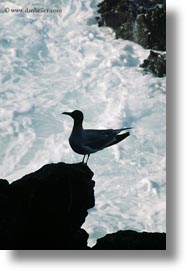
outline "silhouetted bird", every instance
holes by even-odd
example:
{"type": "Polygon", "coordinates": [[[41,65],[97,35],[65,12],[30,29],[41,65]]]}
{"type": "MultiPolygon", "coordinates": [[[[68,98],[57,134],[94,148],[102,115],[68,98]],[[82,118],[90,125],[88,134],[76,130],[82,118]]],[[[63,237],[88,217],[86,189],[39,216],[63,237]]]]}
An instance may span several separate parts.
{"type": "Polygon", "coordinates": [[[74,120],[74,125],[71,134],[69,138],[69,142],[71,147],[75,152],[79,154],[84,155],[82,162],[83,164],[86,157],[84,156],[88,155],[87,160],[84,164],[87,164],[90,154],[94,153],[101,150],[105,148],[113,145],[121,141],[130,135],[130,133],[128,132],[118,135],[121,131],[130,129],[133,127],[127,128],[123,128],[114,130],[112,129],[103,130],[83,129],[83,125],[82,125],[84,117],[82,112],[78,110],[76,110],[72,112],[63,112],[62,114],[68,115],[72,117],[74,120]]]}

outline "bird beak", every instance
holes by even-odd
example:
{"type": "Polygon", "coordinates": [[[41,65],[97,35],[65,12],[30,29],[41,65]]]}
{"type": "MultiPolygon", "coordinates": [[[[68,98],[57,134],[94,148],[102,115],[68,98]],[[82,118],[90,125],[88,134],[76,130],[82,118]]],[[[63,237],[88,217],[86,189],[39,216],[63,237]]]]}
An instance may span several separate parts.
{"type": "Polygon", "coordinates": [[[71,116],[71,113],[69,112],[64,112],[61,114],[63,114],[71,116]]]}

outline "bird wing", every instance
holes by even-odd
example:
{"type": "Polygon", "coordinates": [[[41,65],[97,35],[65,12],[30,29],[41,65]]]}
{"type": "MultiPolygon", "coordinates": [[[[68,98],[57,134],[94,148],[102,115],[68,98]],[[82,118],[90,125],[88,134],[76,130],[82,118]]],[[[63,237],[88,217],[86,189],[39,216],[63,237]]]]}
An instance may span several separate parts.
{"type": "Polygon", "coordinates": [[[101,136],[105,137],[103,136],[112,136],[112,135],[114,136],[119,133],[123,130],[125,129],[110,129],[100,130],[92,129],[94,130],[90,129],[86,129],[85,131],[88,137],[91,139],[97,138],[98,136],[102,137],[101,136]]]}
{"type": "Polygon", "coordinates": [[[116,135],[121,131],[121,129],[117,130],[110,129],[108,130],[85,130],[85,133],[83,141],[84,141],[84,146],[89,148],[92,149],[96,150],[100,150],[106,147],[108,143],[109,144],[114,143],[116,135]]]}
{"type": "Polygon", "coordinates": [[[91,140],[89,141],[98,140],[96,139],[100,138],[100,140],[108,138],[110,138],[110,139],[118,134],[122,131],[132,129],[132,127],[130,127],[128,128],[113,129],[109,129],[105,130],[107,129],[102,130],[90,129],[83,130],[84,134],[87,134],[84,136],[84,140],[89,140],[87,141],[91,140]]]}

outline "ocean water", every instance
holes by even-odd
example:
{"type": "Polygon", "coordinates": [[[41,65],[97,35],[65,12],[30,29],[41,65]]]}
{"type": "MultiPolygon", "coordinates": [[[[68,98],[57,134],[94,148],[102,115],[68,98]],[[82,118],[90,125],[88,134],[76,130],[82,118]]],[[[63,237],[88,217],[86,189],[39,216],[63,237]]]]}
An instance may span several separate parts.
{"type": "Polygon", "coordinates": [[[68,141],[73,122],[68,116],[60,115],[62,111],[83,110],[85,118],[84,128],[116,128],[134,126],[131,136],[119,144],[92,155],[89,160],[89,166],[94,173],[96,205],[91,209],[83,227],[90,234],[89,245],[93,245],[97,239],[109,233],[121,230],[131,229],[139,231],[151,231],[164,232],[166,228],[166,207],[165,203],[166,193],[165,170],[166,90],[166,83],[165,78],[156,78],[149,74],[144,74],[139,65],[148,56],[149,52],[137,44],[126,40],[116,39],[111,29],[106,27],[98,28],[95,18],[96,14],[96,5],[101,0],[62,0],[54,1],[46,0],[42,1],[36,0],[14,0],[10,1],[1,1],[0,6],[0,150],[0,178],[4,178],[12,182],[26,174],[36,170],[47,163],[62,161],[72,163],[81,161],[82,157],[71,150],[68,141]],[[62,12],[51,12],[29,13],[19,11],[14,12],[10,9],[27,9],[35,8],[62,9],[62,12]]]}

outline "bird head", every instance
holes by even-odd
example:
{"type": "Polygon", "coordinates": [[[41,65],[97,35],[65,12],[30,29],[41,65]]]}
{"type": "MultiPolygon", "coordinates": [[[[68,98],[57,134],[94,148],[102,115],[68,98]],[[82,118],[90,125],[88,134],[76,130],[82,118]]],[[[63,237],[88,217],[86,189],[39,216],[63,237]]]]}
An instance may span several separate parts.
{"type": "Polygon", "coordinates": [[[78,121],[82,122],[84,117],[82,112],[78,110],[74,110],[73,112],[63,112],[62,114],[68,115],[72,117],[75,121],[78,121]]]}

